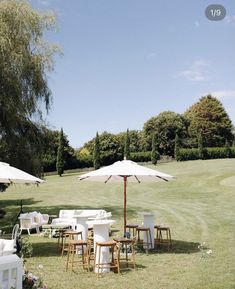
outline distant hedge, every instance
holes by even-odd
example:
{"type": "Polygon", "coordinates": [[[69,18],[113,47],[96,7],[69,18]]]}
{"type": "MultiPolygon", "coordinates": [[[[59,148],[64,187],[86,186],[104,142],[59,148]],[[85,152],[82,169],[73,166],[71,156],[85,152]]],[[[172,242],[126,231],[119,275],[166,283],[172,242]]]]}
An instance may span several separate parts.
{"type": "Polygon", "coordinates": [[[130,153],[130,159],[135,162],[147,162],[151,161],[151,152],[149,151],[145,152],[134,152],[130,153]]]}
{"type": "Polygon", "coordinates": [[[211,159],[230,158],[235,158],[235,147],[225,148],[227,147],[217,147],[213,148],[204,148],[203,151],[203,156],[201,157],[199,157],[200,153],[198,148],[192,148],[190,149],[186,148],[180,148],[177,156],[177,161],[182,161],[202,159],[211,159]]]}
{"type": "Polygon", "coordinates": [[[90,155],[86,156],[80,156],[76,158],[76,168],[86,168],[93,167],[93,157],[90,155]]]}

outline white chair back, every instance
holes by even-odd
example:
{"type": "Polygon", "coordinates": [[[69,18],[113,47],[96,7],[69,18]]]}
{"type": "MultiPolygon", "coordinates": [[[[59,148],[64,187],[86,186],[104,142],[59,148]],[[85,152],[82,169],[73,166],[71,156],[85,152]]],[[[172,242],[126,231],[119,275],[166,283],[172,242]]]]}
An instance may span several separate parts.
{"type": "Polygon", "coordinates": [[[15,224],[12,231],[12,239],[16,239],[19,234],[19,224],[15,224]]]}

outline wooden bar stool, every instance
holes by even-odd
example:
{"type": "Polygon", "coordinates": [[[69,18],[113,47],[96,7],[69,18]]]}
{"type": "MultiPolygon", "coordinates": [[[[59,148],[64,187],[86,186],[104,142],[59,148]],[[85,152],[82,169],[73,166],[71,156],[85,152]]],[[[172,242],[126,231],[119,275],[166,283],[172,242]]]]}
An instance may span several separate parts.
{"type": "Polygon", "coordinates": [[[157,231],[160,226],[161,225],[154,225],[154,244],[157,245],[158,241],[157,243],[158,237],[158,231],[157,231]]]}
{"type": "Polygon", "coordinates": [[[113,240],[109,241],[101,242],[96,242],[95,251],[95,257],[94,268],[94,272],[98,273],[97,277],[98,276],[103,272],[101,271],[104,269],[112,269],[117,270],[118,273],[120,273],[120,244],[113,240]],[[111,260],[108,261],[110,262],[101,263],[101,259],[102,249],[107,249],[108,247],[110,254],[111,252],[111,260]]]}
{"type": "Polygon", "coordinates": [[[61,249],[62,251],[64,239],[64,233],[69,229],[59,229],[58,232],[58,241],[57,245],[59,250],[61,249]]]}
{"type": "Polygon", "coordinates": [[[62,248],[61,255],[63,258],[64,252],[68,252],[69,242],[71,240],[78,240],[78,239],[82,240],[82,231],[77,231],[69,230],[65,230],[67,231],[63,232],[62,239],[63,237],[63,243],[62,248]]]}
{"type": "Polygon", "coordinates": [[[135,253],[136,237],[132,238],[114,238],[114,242],[115,241],[121,244],[120,252],[120,256],[119,261],[124,260],[126,264],[126,267],[128,267],[128,264],[132,264],[134,269],[135,269],[135,253]],[[124,258],[121,258],[121,252],[123,248],[125,256],[124,258]],[[128,250],[130,250],[129,254],[128,255],[128,250]]]}
{"type": "Polygon", "coordinates": [[[157,233],[156,244],[160,246],[162,245],[166,245],[168,250],[169,250],[170,246],[171,248],[172,246],[171,234],[170,227],[162,226],[158,226],[157,229],[157,233]]]}
{"type": "Polygon", "coordinates": [[[138,243],[143,245],[143,248],[145,245],[146,249],[146,253],[148,253],[152,246],[152,242],[151,231],[149,227],[138,227],[136,228],[137,236],[137,241],[138,243]],[[142,240],[140,237],[140,235],[141,233],[146,234],[146,241],[144,241],[144,235],[142,240]]]}
{"type": "Polygon", "coordinates": [[[66,265],[66,272],[70,266],[71,267],[73,272],[73,267],[74,269],[75,265],[79,266],[83,266],[84,270],[86,267],[89,272],[90,270],[90,250],[91,244],[89,240],[88,241],[80,240],[69,240],[68,245],[68,251],[66,265]],[[75,256],[77,256],[76,258],[75,260],[75,256]],[[78,251],[79,249],[80,251],[80,252],[78,251]]]}
{"type": "Polygon", "coordinates": [[[136,236],[136,229],[138,226],[138,224],[127,224],[126,227],[126,231],[128,228],[128,231],[131,235],[131,229],[132,231],[132,237],[136,236]]]}

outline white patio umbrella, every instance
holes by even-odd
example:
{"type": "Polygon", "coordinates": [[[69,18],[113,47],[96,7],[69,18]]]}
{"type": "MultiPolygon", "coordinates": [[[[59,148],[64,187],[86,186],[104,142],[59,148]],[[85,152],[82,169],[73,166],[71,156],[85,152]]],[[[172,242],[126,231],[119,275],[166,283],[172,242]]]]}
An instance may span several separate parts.
{"type": "Polygon", "coordinates": [[[11,166],[9,164],[2,162],[0,162],[0,183],[40,183],[45,182],[42,180],[21,170],[11,166]]]}
{"type": "Polygon", "coordinates": [[[124,232],[126,228],[126,193],[127,181],[140,183],[144,181],[152,182],[159,181],[169,181],[175,178],[170,175],[139,165],[133,161],[127,160],[122,161],[118,161],[111,165],[105,167],[79,176],[78,178],[81,182],[82,180],[97,181],[101,181],[105,183],[109,181],[124,181],[124,232]]]}

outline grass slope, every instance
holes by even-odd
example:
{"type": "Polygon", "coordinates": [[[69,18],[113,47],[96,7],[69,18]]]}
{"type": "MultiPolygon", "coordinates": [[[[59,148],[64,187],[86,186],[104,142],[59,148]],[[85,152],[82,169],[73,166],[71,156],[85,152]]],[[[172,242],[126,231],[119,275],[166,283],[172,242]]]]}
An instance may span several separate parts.
{"type": "MultiPolygon", "coordinates": [[[[158,288],[171,289],[202,288],[215,289],[223,288],[234,289],[235,278],[235,164],[235,159],[177,162],[157,165],[156,169],[176,176],[176,181],[167,183],[147,183],[137,184],[129,183],[127,191],[127,209],[128,222],[142,223],[140,212],[149,210],[156,213],[156,224],[168,224],[171,228],[173,243],[173,249],[169,252],[162,250],[148,254],[138,253],[136,257],[137,263],[137,270],[124,270],[120,276],[114,273],[106,274],[103,278],[97,279],[95,274],[86,272],[80,269],[76,273],[66,272],[64,262],[57,251],[55,239],[34,236],[30,237],[34,247],[34,256],[26,261],[27,268],[38,274],[42,275],[50,289],[61,288],[80,288],[84,289],[93,288],[120,288],[153,289],[158,288]],[[198,245],[204,241],[213,252],[211,256],[198,250],[198,245]],[[39,269],[38,264],[43,264],[43,269],[39,269]]],[[[0,224],[2,230],[9,230],[16,219],[21,199],[23,200],[23,207],[24,211],[36,210],[44,213],[57,214],[59,209],[88,208],[102,208],[112,212],[113,218],[117,221],[114,227],[113,235],[121,235],[123,223],[123,184],[85,182],[78,182],[76,178],[77,174],[68,174],[63,177],[53,176],[47,176],[45,184],[38,186],[13,185],[5,192],[0,195],[1,207],[6,209],[7,214],[0,224]]]]}

